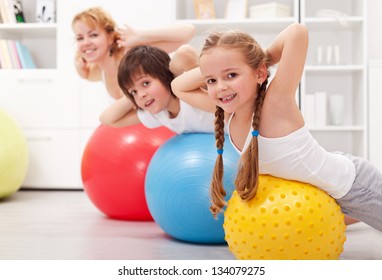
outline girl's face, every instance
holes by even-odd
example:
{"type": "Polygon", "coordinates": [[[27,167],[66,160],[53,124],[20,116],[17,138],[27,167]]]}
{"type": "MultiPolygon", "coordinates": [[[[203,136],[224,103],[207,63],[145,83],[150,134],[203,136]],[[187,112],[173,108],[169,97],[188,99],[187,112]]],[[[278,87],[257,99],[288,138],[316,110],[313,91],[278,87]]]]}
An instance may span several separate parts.
{"type": "Polygon", "coordinates": [[[222,108],[225,112],[230,113],[240,111],[245,108],[253,110],[253,106],[256,96],[256,91],[258,86],[257,71],[254,70],[249,66],[240,52],[236,50],[231,50],[220,47],[216,47],[203,54],[200,58],[200,69],[207,85],[208,93],[218,106],[222,108]]]}
{"type": "Polygon", "coordinates": [[[109,55],[109,48],[111,44],[111,40],[105,30],[102,29],[97,26],[93,28],[81,21],[77,21],[73,26],[77,44],[77,49],[83,58],[88,62],[97,62],[104,57],[109,55]]]}
{"type": "Polygon", "coordinates": [[[133,76],[133,85],[126,90],[133,96],[133,97],[138,106],[142,109],[147,111],[152,114],[156,114],[163,110],[167,109],[170,104],[172,96],[168,89],[164,86],[160,80],[149,75],[140,73],[133,76]]]}

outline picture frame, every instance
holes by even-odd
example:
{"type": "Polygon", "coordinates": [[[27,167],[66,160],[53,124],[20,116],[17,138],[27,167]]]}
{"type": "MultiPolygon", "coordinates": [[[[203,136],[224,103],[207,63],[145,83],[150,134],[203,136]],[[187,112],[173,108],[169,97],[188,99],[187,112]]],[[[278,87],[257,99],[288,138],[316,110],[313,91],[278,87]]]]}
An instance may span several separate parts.
{"type": "Polygon", "coordinates": [[[56,20],[56,5],[55,0],[36,0],[36,22],[43,23],[54,23],[56,20]]]}
{"type": "Polygon", "coordinates": [[[215,19],[216,17],[215,7],[214,4],[214,0],[194,0],[194,4],[195,18],[198,19],[215,19]]]}
{"type": "Polygon", "coordinates": [[[242,19],[247,17],[247,11],[248,1],[246,0],[228,0],[226,5],[225,18],[228,19],[242,19]]]}

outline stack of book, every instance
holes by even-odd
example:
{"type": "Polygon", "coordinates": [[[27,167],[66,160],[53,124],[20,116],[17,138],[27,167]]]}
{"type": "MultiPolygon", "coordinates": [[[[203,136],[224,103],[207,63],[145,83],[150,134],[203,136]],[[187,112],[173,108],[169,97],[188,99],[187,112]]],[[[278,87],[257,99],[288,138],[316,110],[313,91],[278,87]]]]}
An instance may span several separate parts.
{"type": "Polygon", "coordinates": [[[23,44],[19,41],[10,40],[4,39],[0,39],[0,69],[31,69],[36,68],[34,61],[32,57],[28,48],[23,44]]]}
{"type": "Polygon", "coordinates": [[[24,18],[22,6],[21,1],[17,0],[0,0],[0,23],[13,24],[11,23],[25,22],[25,18],[24,18]]]}

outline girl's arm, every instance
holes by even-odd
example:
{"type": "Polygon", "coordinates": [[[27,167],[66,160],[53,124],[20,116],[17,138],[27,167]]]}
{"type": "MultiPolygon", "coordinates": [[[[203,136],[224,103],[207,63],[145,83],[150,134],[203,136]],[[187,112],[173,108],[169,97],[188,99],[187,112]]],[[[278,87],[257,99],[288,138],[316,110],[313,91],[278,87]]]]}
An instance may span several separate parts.
{"type": "Polygon", "coordinates": [[[205,83],[199,67],[198,67],[182,74],[173,80],[171,84],[172,89],[175,95],[179,98],[193,107],[209,112],[215,112],[216,105],[213,102],[209,97],[207,92],[205,83]]]}
{"type": "Polygon", "coordinates": [[[176,25],[152,29],[134,29],[129,26],[125,25],[125,28],[120,28],[119,31],[122,39],[117,41],[117,42],[120,47],[122,46],[128,49],[138,45],[149,45],[158,47],[169,53],[175,51],[182,45],[189,41],[195,34],[195,26],[188,24],[178,24],[176,25]]]}
{"type": "Polygon", "coordinates": [[[99,117],[100,122],[103,124],[114,127],[121,127],[128,126],[141,123],[140,122],[133,104],[127,97],[124,96],[118,100],[105,109],[99,117]]]}
{"type": "Polygon", "coordinates": [[[75,60],[74,62],[76,71],[81,78],[86,79],[90,81],[100,81],[102,77],[101,78],[101,73],[99,68],[96,65],[87,63],[87,61],[77,52],[75,56],[75,60]]]}
{"type": "Polygon", "coordinates": [[[273,65],[278,63],[277,71],[273,80],[270,86],[272,86],[272,91],[276,94],[286,94],[294,96],[300,81],[303,72],[308,46],[308,32],[305,26],[295,23],[289,26],[280,33],[266,50],[266,52],[270,59],[270,63],[268,66],[273,65]]]}

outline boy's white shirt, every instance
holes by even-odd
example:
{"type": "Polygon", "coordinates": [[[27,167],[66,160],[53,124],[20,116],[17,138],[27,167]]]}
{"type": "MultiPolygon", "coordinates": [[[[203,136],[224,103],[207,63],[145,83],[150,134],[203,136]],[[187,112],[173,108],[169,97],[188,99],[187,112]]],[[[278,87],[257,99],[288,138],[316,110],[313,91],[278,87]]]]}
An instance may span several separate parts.
{"type": "Polygon", "coordinates": [[[139,119],[143,125],[149,128],[153,128],[161,126],[165,126],[171,130],[178,134],[185,133],[214,133],[214,120],[215,118],[214,113],[203,111],[193,107],[186,103],[179,99],[180,103],[180,110],[176,118],[169,118],[168,110],[164,110],[154,115],[144,110],[137,110],[137,114],[139,119]]]}

